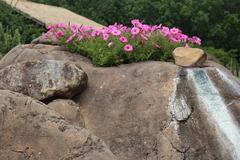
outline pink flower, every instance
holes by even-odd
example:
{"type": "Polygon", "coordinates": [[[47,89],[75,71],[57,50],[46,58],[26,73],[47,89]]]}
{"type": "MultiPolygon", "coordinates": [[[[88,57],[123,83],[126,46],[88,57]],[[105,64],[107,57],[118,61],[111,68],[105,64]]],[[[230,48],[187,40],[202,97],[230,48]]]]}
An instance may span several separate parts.
{"type": "Polygon", "coordinates": [[[196,44],[201,45],[201,39],[199,37],[195,36],[192,37],[188,39],[191,43],[195,43],[196,44]]]}
{"type": "Polygon", "coordinates": [[[129,44],[128,44],[124,46],[124,51],[128,52],[132,52],[133,50],[133,46],[129,44]]]}
{"type": "Polygon", "coordinates": [[[152,28],[148,25],[145,24],[141,25],[141,29],[144,31],[150,31],[151,29],[152,28]]]}
{"type": "Polygon", "coordinates": [[[181,33],[181,29],[180,31],[179,29],[174,27],[175,28],[170,29],[170,32],[173,34],[181,33]]]}
{"type": "Polygon", "coordinates": [[[131,22],[133,26],[137,26],[141,25],[141,23],[139,19],[133,19],[131,22]]]}
{"type": "Polygon", "coordinates": [[[75,38],[76,34],[71,35],[67,40],[66,43],[68,43],[73,42],[71,41],[75,38]]]}
{"type": "Polygon", "coordinates": [[[73,33],[77,33],[78,31],[78,25],[74,24],[70,26],[70,28],[73,33]]]}
{"type": "Polygon", "coordinates": [[[105,33],[103,35],[103,40],[105,40],[105,41],[109,39],[109,34],[105,33]]]}
{"type": "Polygon", "coordinates": [[[63,35],[64,37],[64,32],[62,31],[57,31],[56,36],[58,38],[62,37],[63,35]]]}
{"type": "Polygon", "coordinates": [[[165,35],[163,36],[166,36],[170,34],[170,31],[168,27],[163,26],[161,31],[163,31],[161,32],[165,35]]]}
{"type": "Polygon", "coordinates": [[[133,27],[131,30],[131,34],[133,35],[137,35],[140,31],[140,29],[136,27],[133,27]]]}
{"type": "Polygon", "coordinates": [[[186,41],[188,38],[188,36],[184,34],[179,34],[179,38],[184,41],[186,41]]]}
{"type": "Polygon", "coordinates": [[[92,37],[95,37],[100,35],[100,31],[98,30],[93,30],[91,34],[92,37]]]}
{"type": "Polygon", "coordinates": [[[49,25],[47,28],[47,30],[50,30],[54,28],[54,26],[53,25],[49,25]]]}
{"type": "Polygon", "coordinates": [[[120,42],[125,43],[129,42],[128,41],[128,39],[126,37],[122,36],[119,38],[120,42]]]}
{"type": "Polygon", "coordinates": [[[112,32],[112,35],[118,36],[121,35],[121,31],[119,30],[112,30],[111,34],[112,32]]]}
{"type": "Polygon", "coordinates": [[[56,26],[59,28],[66,28],[67,25],[63,22],[59,22],[56,26]]]}

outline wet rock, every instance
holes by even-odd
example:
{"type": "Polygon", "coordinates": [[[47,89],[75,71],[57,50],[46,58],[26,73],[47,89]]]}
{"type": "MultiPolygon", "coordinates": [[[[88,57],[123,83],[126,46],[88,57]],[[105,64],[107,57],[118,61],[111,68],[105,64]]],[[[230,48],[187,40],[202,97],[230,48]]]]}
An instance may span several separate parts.
{"type": "Polygon", "coordinates": [[[81,114],[79,105],[74,102],[74,101],[67,99],[58,99],[53,101],[48,104],[48,107],[54,110],[58,113],[65,118],[66,121],[75,126],[79,126],[84,127],[84,122],[83,118],[81,114]]]}
{"type": "Polygon", "coordinates": [[[63,120],[63,118],[56,112],[50,109],[44,104],[29,97],[27,97],[21,94],[5,90],[0,90],[0,147],[0,159],[3,160],[9,159],[14,160],[21,160],[25,159],[32,160],[100,160],[115,160],[115,157],[103,141],[89,132],[88,130],[79,127],[73,126],[63,120]]]}
{"type": "Polygon", "coordinates": [[[192,48],[178,47],[173,51],[173,55],[175,62],[175,64],[186,67],[199,66],[200,66],[206,61],[207,57],[203,50],[196,48],[192,48]]]}
{"type": "Polygon", "coordinates": [[[77,94],[81,92],[86,88],[87,82],[87,75],[82,69],[71,63],[63,61],[49,60],[44,60],[40,61],[27,61],[20,63],[13,64],[4,68],[0,72],[0,79],[1,81],[0,86],[2,89],[6,89],[24,94],[32,97],[39,100],[43,100],[55,98],[70,98],[77,94]]]}

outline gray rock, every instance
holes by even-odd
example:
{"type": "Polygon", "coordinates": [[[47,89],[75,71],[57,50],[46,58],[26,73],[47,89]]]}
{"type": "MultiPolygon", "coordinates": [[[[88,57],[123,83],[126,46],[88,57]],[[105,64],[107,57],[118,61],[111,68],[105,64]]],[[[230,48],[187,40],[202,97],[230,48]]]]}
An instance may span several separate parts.
{"type": "Polygon", "coordinates": [[[0,160],[76,160],[115,160],[115,157],[103,141],[89,132],[89,130],[71,125],[65,121],[58,113],[50,109],[44,104],[27,96],[17,93],[5,90],[0,90],[0,147],[0,160]]]}
{"type": "Polygon", "coordinates": [[[74,100],[66,99],[57,99],[53,101],[49,103],[48,102],[48,107],[54,110],[65,118],[66,121],[75,126],[85,127],[83,126],[85,126],[83,117],[82,116],[80,109],[80,106],[73,101],[74,100]]]}
{"type": "Polygon", "coordinates": [[[41,61],[27,61],[20,63],[13,64],[4,68],[0,70],[0,82],[1,80],[0,86],[1,88],[25,94],[34,98],[38,100],[43,100],[55,98],[70,98],[77,94],[81,92],[86,88],[87,84],[87,75],[82,69],[71,63],[63,61],[49,60],[43,60],[41,61]]]}

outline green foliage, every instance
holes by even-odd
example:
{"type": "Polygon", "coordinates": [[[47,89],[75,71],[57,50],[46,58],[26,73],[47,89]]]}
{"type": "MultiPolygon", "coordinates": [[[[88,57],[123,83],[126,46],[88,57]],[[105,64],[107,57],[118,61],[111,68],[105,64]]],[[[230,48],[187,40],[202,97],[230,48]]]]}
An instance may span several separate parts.
{"type": "Polygon", "coordinates": [[[131,35],[123,35],[129,39],[128,43],[132,44],[134,50],[131,52],[127,52],[123,49],[126,44],[120,42],[118,37],[111,36],[109,41],[111,41],[111,45],[109,45],[109,42],[104,41],[101,37],[97,37],[89,39],[85,39],[80,41],[75,37],[71,43],[66,43],[67,39],[72,34],[71,33],[65,33],[64,37],[60,38],[60,44],[65,46],[69,51],[83,55],[89,57],[96,66],[112,66],[124,63],[129,63],[150,60],[160,60],[167,61],[172,60],[172,51],[181,44],[176,44],[171,42],[166,38],[161,35],[156,33],[156,34],[151,36],[146,43],[142,44],[141,41],[134,39],[130,39],[131,35]],[[157,44],[161,47],[154,47],[153,44],[157,44]]]}
{"type": "Polygon", "coordinates": [[[28,19],[22,15],[18,13],[12,8],[6,4],[2,1],[0,1],[0,21],[1,25],[0,30],[0,51],[2,55],[3,55],[8,52],[11,48],[20,43],[29,43],[34,39],[40,36],[44,31],[44,27],[41,26],[28,19]]]}
{"type": "Polygon", "coordinates": [[[240,77],[240,65],[236,58],[234,53],[230,52],[227,52],[222,49],[216,49],[213,47],[202,47],[203,50],[210,55],[211,55],[217,58],[220,62],[222,64],[228,68],[233,74],[239,77],[240,77]]]}
{"type": "Polygon", "coordinates": [[[4,27],[3,29],[1,22],[0,24],[0,57],[1,57],[12,48],[18,44],[20,43],[20,38],[21,38],[19,33],[18,30],[15,30],[14,34],[11,34],[8,30],[4,30],[4,27]]]}

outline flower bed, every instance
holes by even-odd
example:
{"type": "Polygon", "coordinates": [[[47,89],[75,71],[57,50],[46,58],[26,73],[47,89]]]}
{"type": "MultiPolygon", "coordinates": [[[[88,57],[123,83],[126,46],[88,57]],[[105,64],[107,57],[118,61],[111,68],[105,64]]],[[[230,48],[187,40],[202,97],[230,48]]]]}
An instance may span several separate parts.
{"type": "Polygon", "coordinates": [[[51,36],[51,39],[57,39],[58,43],[65,46],[68,50],[72,52],[81,54],[86,56],[90,58],[95,65],[100,66],[111,66],[120,64],[149,60],[159,60],[168,61],[172,59],[172,52],[176,47],[180,46],[184,46],[188,47],[192,45],[201,45],[201,39],[195,36],[191,37],[185,34],[183,34],[181,30],[177,28],[169,28],[165,26],[159,25],[153,25],[153,26],[141,23],[139,20],[136,19],[131,21],[132,27],[130,28],[121,24],[116,23],[107,27],[101,29],[89,26],[81,26],[73,24],[69,25],[62,23],[55,24],[48,27],[48,32],[44,35],[47,37],[51,36]]]}

